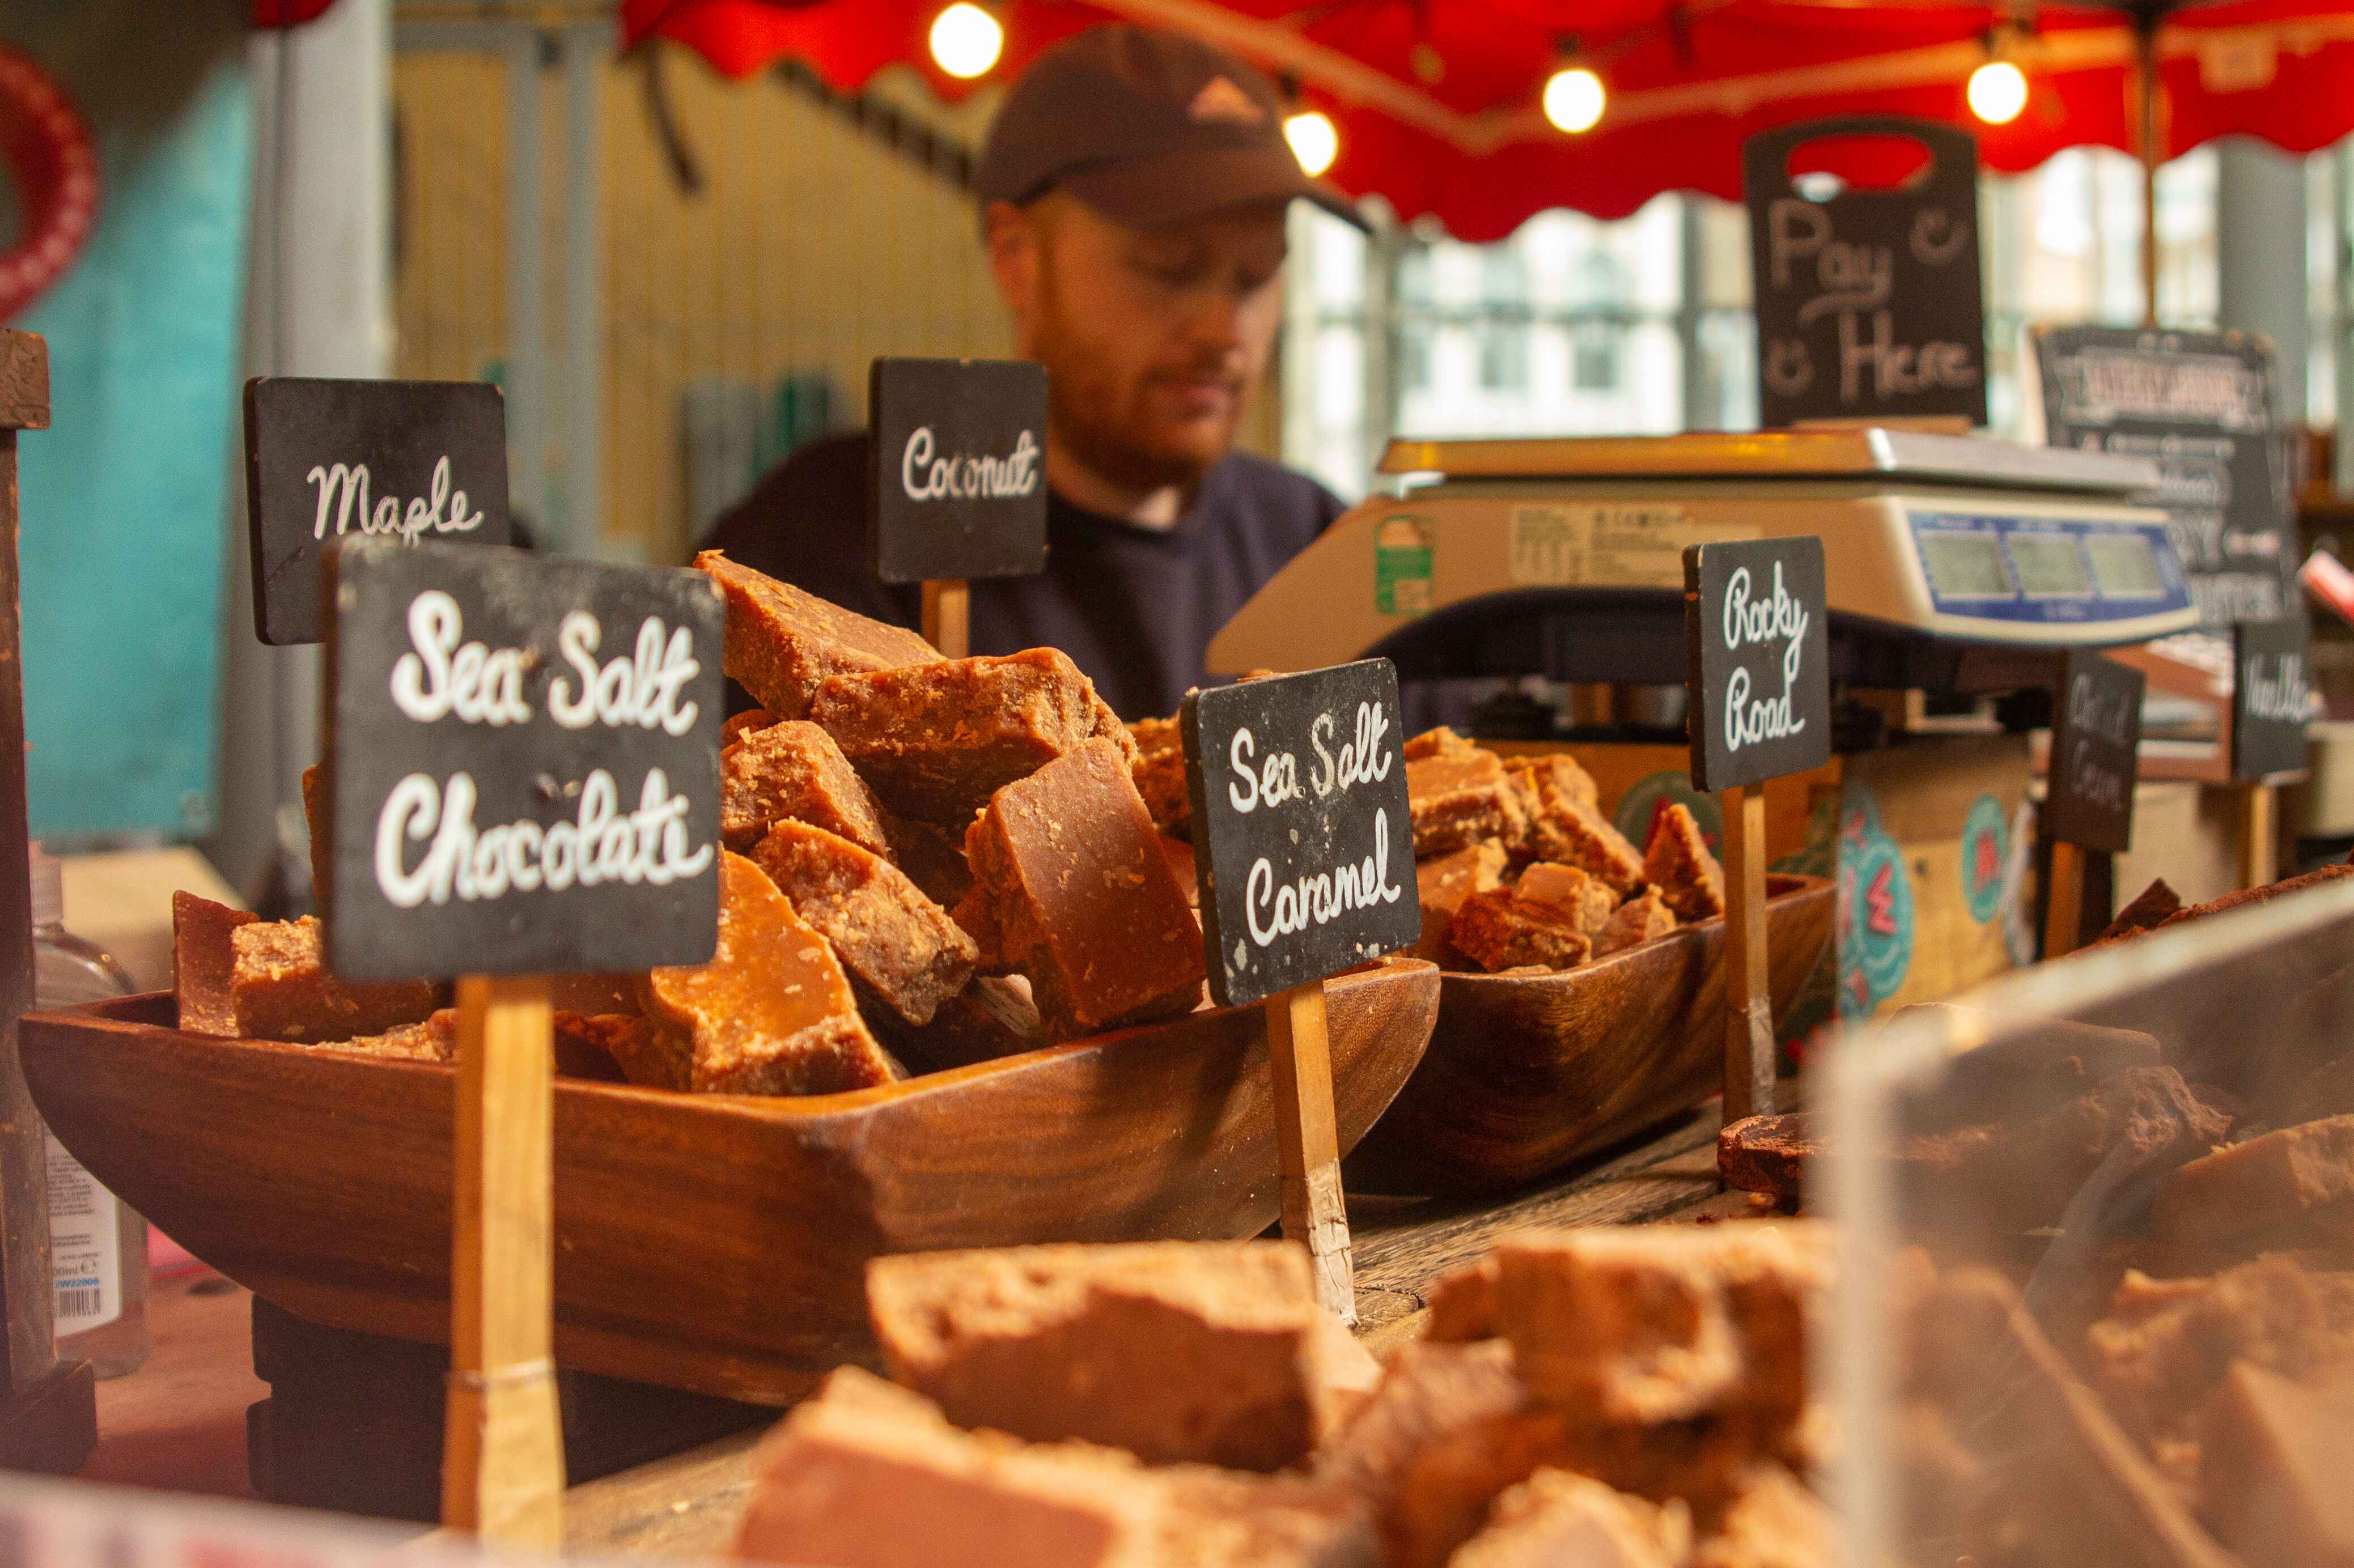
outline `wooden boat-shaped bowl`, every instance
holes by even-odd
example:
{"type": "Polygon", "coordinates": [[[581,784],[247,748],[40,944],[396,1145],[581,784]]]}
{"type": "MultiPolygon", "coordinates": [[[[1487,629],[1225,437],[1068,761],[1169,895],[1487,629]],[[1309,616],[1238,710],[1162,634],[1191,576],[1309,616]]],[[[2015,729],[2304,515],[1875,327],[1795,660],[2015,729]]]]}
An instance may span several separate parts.
{"type": "MultiPolygon", "coordinates": [[[[1344,1171],[1351,1191],[1405,1194],[1472,1194],[1515,1188],[1697,1104],[1723,1087],[1724,921],[1719,917],[1572,970],[1536,976],[1446,973],[1437,1029],[1424,1059],[1391,1108],[1347,1161],[1344,1171]]],[[[1775,1018],[1781,1022],[1832,936],[1835,885],[1822,878],[1768,875],[1768,953],[1775,1018]]]]}
{"type": "MultiPolygon", "coordinates": [[[[865,1352],[863,1267],[882,1253],[1025,1243],[1249,1237],[1278,1218],[1279,1176],[1263,1008],[1221,1010],[854,1093],[796,1099],[694,1096],[560,1077],[554,1097],[556,1358],[569,1368],[761,1403],[789,1403],[833,1365],[865,1352]]],[[[36,1103],[59,1139],[101,1181],[211,1266],[297,1316],[332,1326],[445,1342],[450,1313],[453,1067],[179,1033],[172,996],[160,993],[24,1019],[22,1061],[36,1103]]],[[[1328,983],[1330,1042],[1341,1147],[1352,1148],[1387,1107],[1420,1060],[1438,1010],[1438,971],[1404,959],[1328,983]]]]}

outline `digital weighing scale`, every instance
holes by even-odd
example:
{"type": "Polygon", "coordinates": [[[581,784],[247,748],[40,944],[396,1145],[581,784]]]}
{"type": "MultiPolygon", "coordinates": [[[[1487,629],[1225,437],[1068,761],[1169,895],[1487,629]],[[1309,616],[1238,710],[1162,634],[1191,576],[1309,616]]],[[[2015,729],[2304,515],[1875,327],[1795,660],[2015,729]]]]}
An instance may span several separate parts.
{"type": "Polygon", "coordinates": [[[1645,684],[1683,677],[1682,550],[1694,543],[1819,535],[1826,546],[1833,677],[1861,685],[1960,692],[2005,690],[2021,684],[2020,652],[2137,643],[2192,628],[2198,618],[2162,513],[2130,502],[2158,483],[2156,466],[2139,459],[1891,429],[1828,429],[1623,438],[1393,441],[1380,471],[1407,478],[1405,494],[1360,503],[1269,581],[1210,643],[1207,667],[1219,674],[1310,668],[1377,655],[1393,658],[1404,678],[1540,675],[1563,682],[1645,684]]]}

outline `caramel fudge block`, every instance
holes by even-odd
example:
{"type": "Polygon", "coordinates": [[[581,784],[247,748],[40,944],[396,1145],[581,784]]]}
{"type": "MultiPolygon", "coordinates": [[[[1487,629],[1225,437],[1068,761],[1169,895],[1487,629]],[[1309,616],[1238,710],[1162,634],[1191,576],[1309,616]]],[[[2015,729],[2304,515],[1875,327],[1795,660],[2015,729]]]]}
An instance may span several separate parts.
{"type": "Polygon", "coordinates": [[[1591,949],[1590,939],[1568,914],[1553,906],[1522,901],[1509,887],[1467,896],[1447,929],[1453,947],[1489,972],[1532,966],[1551,969],[1568,969],[1585,960],[1591,949]]]}
{"type": "Polygon", "coordinates": [[[446,1063],[455,1061],[457,1054],[457,1014],[454,1009],[440,1009],[424,1021],[348,1040],[320,1043],[314,1049],[344,1051],[386,1058],[446,1063]]]}
{"type": "Polygon", "coordinates": [[[725,843],[741,853],[758,842],[775,823],[788,819],[806,822],[848,840],[871,853],[888,859],[894,856],[879,803],[825,731],[808,721],[788,721],[758,729],[726,747],[721,755],[721,828],[725,843]]]}
{"type": "Polygon", "coordinates": [[[891,810],[948,826],[966,823],[994,791],[1094,740],[1112,744],[1124,771],[1132,765],[1134,747],[1127,731],[1068,656],[1054,649],[1034,649],[1012,655],[958,660],[828,680],[814,694],[809,716],[825,728],[891,810]]]}
{"type": "Polygon", "coordinates": [[[939,653],[916,633],[865,618],[726,558],[718,551],[703,551],[693,565],[714,578],[726,599],[723,669],[778,719],[805,718],[815,688],[832,675],[880,671],[938,661],[939,653]]]}
{"type": "Polygon", "coordinates": [[[1418,1455],[1446,1434],[1474,1421],[1522,1409],[1528,1394],[1518,1375],[1510,1344],[1488,1338],[1470,1343],[1407,1342],[1395,1351],[1373,1393],[1315,1455],[1313,1473],[1318,1478],[1353,1489],[1387,1507],[1418,1455]]]}
{"type": "Polygon", "coordinates": [[[2292,1222],[2354,1196],[2354,1115],[2342,1115],[2276,1130],[2183,1164],[2157,1195],[2152,1207],[2152,1230],[2160,1241],[2176,1245],[2212,1244],[2240,1232],[2292,1222]]]}
{"type": "Polygon", "coordinates": [[[1813,1568],[1840,1560],[1837,1523],[1829,1510],[1794,1476],[1777,1465],[1760,1464],[1744,1475],[1717,1529],[1701,1541],[1691,1559],[1691,1568],[1813,1568]]]}
{"type": "Polygon", "coordinates": [[[721,731],[722,747],[733,744],[749,733],[773,726],[779,721],[777,715],[763,708],[752,708],[732,715],[723,721],[721,731]]]}
{"type": "Polygon", "coordinates": [[[1598,958],[1640,945],[1674,931],[1678,924],[1676,915],[1667,905],[1658,887],[1646,887],[1639,895],[1630,898],[1615,911],[1594,938],[1594,957],[1598,958]]]}
{"type": "Polygon", "coordinates": [[[1473,743],[1446,726],[1439,726],[1407,738],[1401,747],[1403,758],[1409,763],[1440,756],[1464,754],[1478,749],[1473,743]]]}
{"type": "Polygon", "coordinates": [[[1174,719],[1147,718],[1128,727],[1137,753],[1131,766],[1132,777],[1158,830],[1177,839],[1190,839],[1191,810],[1179,721],[1174,719]]]}
{"type": "Polygon", "coordinates": [[[1689,808],[1677,801],[1655,816],[1642,869],[1643,878],[1659,889],[1664,901],[1681,920],[1696,922],[1722,915],[1725,910],[1723,875],[1689,808]]]}
{"type": "Polygon", "coordinates": [[[1164,1515],[1157,1535],[1158,1561],[1173,1568],[1384,1568],[1384,1555],[1376,1523],[1366,1505],[1352,1494],[1288,1477],[1240,1473],[1198,1465],[1180,1465],[1149,1472],[1161,1489],[1164,1515]]]}
{"type": "Polygon", "coordinates": [[[328,903],[328,870],[333,861],[328,818],[329,789],[323,764],[313,764],[304,768],[301,777],[301,792],[305,820],[313,895],[316,906],[324,908],[328,903]]]}
{"type": "Polygon", "coordinates": [[[1190,906],[1199,908],[1199,885],[1196,858],[1190,842],[1164,835],[1161,838],[1160,845],[1170,871],[1190,906]]]}
{"type": "Polygon", "coordinates": [[[1490,837],[1516,842],[1526,832],[1526,818],[1499,757],[1481,749],[1442,752],[1405,765],[1416,858],[1442,853],[1490,837]]]}
{"type": "Polygon", "coordinates": [[[991,901],[986,892],[975,886],[949,911],[951,919],[969,936],[975,947],[974,969],[982,975],[1002,975],[1010,972],[1003,951],[1003,940],[991,901]]]}
{"type": "Polygon", "coordinates": [[[1594,808],[1559,790],[1547,791],[1542,810],[1529,819],[1527,843],[1537,860],[1573,865],[1596,876],[1622,895],[1632,893],[1646,882],[1643,856],[1594,808]]]}
{"type": "Polygon", "coordinates": [[[2087,1370],[2122,1424],[2146,1439],[2159,1435],[2184,1436],[2192,1414],[2214,1393],[2227,1367],[2238,1362],[2296,1375],[2304,1370],[2354,1356],[2354,1275],[2309,1272],[2286,1256],[2271,1255],[2202,1279],[2158,1282],[2129,1270],[2104,1318],[2086,1331],[2087,1370]]]}
{"type": "Polygon", "coordinates": [[[1558,912],[1589,937],[1597,936],[1615,913],[1619,902],[1617,893],[1595,876],[1575,867],[1540,862],[1526,868],[1513,887],[1516,898],[1520,903],[1538,905],[1558,912]]]}
{"type": "Polygon", "coordinates": [[[1416,863],[1416,874],[1422,912],[1422,935],[1412,951],[1416,956],[1441,962],[1450,955],[1449,929],[1455,916],[1467,898],[1500,888],[1508,854],[1500,840],[1486,840],[1416,863]]]}
{"type": "Polygon", "coordinates": [[[1598,810],[1598,787],[1591,776],[1575,758],[1564,752],[1506,758],[1506,769],[1532,820],[1543,814],[1555,795],[1598,810]]]}
{"type": "MultiPolygon", "coordinates": [[[[1448,1558],[1448,1568],[1683,1568],[1691,1544],[1689,1514],[1681,1505],[1662,1506],[1623,1494],[1595,1479],[1547,1467],[1496,1499],[1486,1527],[1448,1558]]],[[[1821,1556],[1802,1560],[1808,1564],[1834,1560],[1833,1541],[1824,1538],[1821,1556]]]]}
{"type": "Polygon", "coordinates": [[[178,1026],[183,1031],[227,1036],[239,1035],[233,988],[234,957],[230,934],[239,927],[254,923],[258,916],[182,891],[173,895],[174,979],[178,1026]]]}
{"type": "Polygon", "coordinates": [[[652,969],[642,982],[646,1014],[657,1026],[638,1038],[615,1044],[615,1054],[631,1083],[697,1092],[783,1095],[822,1094],[866,1087],[892,1081],[891,1066],[858,1014],[847,977],[823,938],[795,913],[793,906],[758,865],[723,851],[717,948],[710,963],[652,969]]]}
{"type": "Polygon", "coordinates": [[[237,1034],[249,1038],[314,1044],[354,1039],[426,1021],[443,999],[437,985],[423,980],[356,984],[340,980],[325,969],[322,929],[314,917],[292,922],[239,924],[229,934],[232,957],[231,992],[237,1034]]]}
{"type": "Polygon", "coordinates": [[[933,1399],[951,1422],[1039,1440],[1080,1439],[1125,1448],[1150,1463],[1202,1462],[1267,1471],[1296,1464],[1311,1450],[1329,1419],[1331,1395],[1320,1372],[1320,1337],[1305,1252],[1293,1244],[1148,1244],[1049,1246],[884,1256],[867,1266],[869,1318],[892,1379],[933,1399]],[[1177,1368],[1214,1369],[1214,1375],[1156,1375],[1177,1368]]]}
{"type": "Polygon", "coordinates": [[[972,976],[978,949],[970,935],[886,860],[823,829],[790,820],[778,822],[754,851],[753,859],[789,897],[797,915],[826,938],[835,954],[860,983],[913,1025],[927,1023],[941,1002],[963,989],[972,976]]]}
{"type": "Polygon", "coordinates": [[[2199,1486],[2202,1514],[2221,1542],[2248,1563],[2293,1563],[2343,1568],[2354,1564],[2354,1489],[2346,1484],[2354,1472],[2354,1365],[2299,1382],[2243,1362],[2234,1366],[2200,1415],[2199,1486]]]}
{"type": "Polygon", "coordinates": [[[1172,874],[1120,752],[1108,740],[1096,740],[999,791],[967,833],[967,857],[994,908],[1007,960],[1029,979],[1037,1006],[1055,1039],[1069,1039],[1191,1011],[1199,999],[1205,969],[1199,924],[1172,874]]]}

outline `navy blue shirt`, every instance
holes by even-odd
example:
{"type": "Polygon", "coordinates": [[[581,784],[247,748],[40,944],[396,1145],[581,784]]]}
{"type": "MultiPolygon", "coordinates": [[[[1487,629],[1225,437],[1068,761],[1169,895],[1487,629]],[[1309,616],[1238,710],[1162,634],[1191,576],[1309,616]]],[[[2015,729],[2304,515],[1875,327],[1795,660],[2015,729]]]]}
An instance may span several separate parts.
{"type": "MultiPolygon", "coordinates": [[[[1340,500],[1311,478],[1252,455],[1233,452],[1206,472],[1189,510],[1168,529],[1147,528],[1085,511],[1049,491],[1047,568],[1036,577],[977,579],[970,586],[970,651],[992,656],[1047,645],[1067,652],[1124,720],[1173,715],[1188,688],[1213,683],[1203,666],[1207,643],[1268,578],[1321,533],[1343,510],[1340,500]]],[[[871,571],[865,516],[866,439],[863,434],[825,439],[801,449],[719,520],[702,546],[862,614],[913,629],[920,621],[920,588],[883,584],[871,571]]]]}

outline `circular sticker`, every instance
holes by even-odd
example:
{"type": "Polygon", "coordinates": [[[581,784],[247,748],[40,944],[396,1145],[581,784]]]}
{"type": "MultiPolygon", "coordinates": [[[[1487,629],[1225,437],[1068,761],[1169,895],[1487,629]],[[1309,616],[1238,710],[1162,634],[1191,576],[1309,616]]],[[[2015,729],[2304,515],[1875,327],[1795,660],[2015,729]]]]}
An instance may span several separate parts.
{"type": "Polygon", "coordinates": [[[1692,815],[1712,854],[1721,853],[1722,815],[1716,797],[1694,790],[1686,771],[1664,770],[1640,779],[1627,790],[1614,814],[1614,825],[1638,851],[1648,844],[1655,821],[1667,806],[1683,803],[1692,815]]]}
{"type": "Polygon", "coordinates": [[[2008,827],[2000,802],[1990,793],[1978,796],[1967,816],[1960,842],[1960,882],[1971,917],[1982,925],[1994,919],[2000,908],[2006,888],[2008,860],[2008,827]]]}
{"type": "Polygon", "coordinates": [[[1901,848],[1882,825],[1873,797],[1861,785],[1850,785],[1839,826],[1837,937],[1840,963],[1838,1006],[1843,1019],[1864,1019],[1897,991],[1909,970],[1914,936],[1914,910],[1910,874],[1901,848]]]}

